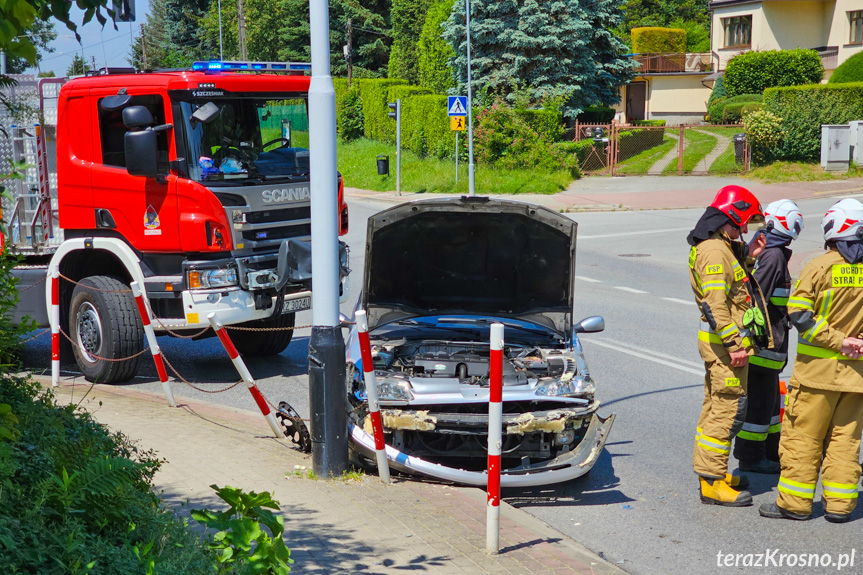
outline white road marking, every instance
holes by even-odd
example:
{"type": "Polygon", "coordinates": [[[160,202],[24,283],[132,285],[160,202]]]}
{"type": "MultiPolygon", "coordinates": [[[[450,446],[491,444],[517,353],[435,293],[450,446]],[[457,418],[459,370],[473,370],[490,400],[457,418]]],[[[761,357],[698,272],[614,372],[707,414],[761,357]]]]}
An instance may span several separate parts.
{"type": "Polygon", "coordinates": [[[616,289],[633,293],[640,294],[645,294],[649,292],[641,290],[640,290],[623,286],[613,286],[615,290],[616,289]]]}
{"type": "Polygon", "coordinates": [[[595,279],[576,275],[575,278],[577,280],[583,281],[591,283],[602,283],[602,280],[595,279]]]}
{"type": "MultiPolygon", "coordinates": [[[[702,368],[704,363],[682,359],[676,356],[663,353],[652,350],[644,350],[648,351],[650,355],[667,359],[678,363],[696,368],[702,368]]],[[[601,341],[609,343],[619,347],[632,347],[630,343],[606,337],[598,338],[601,341]]]]}
{"type": "Polygon", "coordinates": [[[675,303],[683,304],[688,305],[695,305],[697,304],[693,301],[689,300],[685,300],[677,298],[665,297],[667,298],[662,298],[663,300],[675,303]]]}
{"type": "Polygon", "coordinates": [[[593,338],[586,337],[581,339],[582,342],[587,342],[611,349],[646,360],[686,372],[692,374],[701,376],[705,373],[703,369],[698,370],[693,368],[668,361],[652,356],[637,352],[615,344],[606,343],[593,338]]]}
{"type": "Polygon", "coordinates": [[[621,237],[639,235],[659,234],[664,233],[684,231],[691,231],[692,225],[687,227],[677,228],[670,228],[654,230],[649,230],[628,232],[604,234],[588,235],[579,235],[578,240],[589,239],[614,238],[621,237]]]}

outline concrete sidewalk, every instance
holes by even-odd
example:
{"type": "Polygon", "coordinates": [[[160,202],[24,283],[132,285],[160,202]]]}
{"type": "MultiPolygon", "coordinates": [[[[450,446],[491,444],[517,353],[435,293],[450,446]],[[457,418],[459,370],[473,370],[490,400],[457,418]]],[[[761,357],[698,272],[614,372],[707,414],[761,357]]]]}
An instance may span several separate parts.
{"type": "MultiPolygon", "coordinates": [[[[694,208],[702,208],[710,204],[719,189],[728,184],[740,185],[752,191],[764,206],[781,198],[796,200],[811,198],[862,194],[863,190],[863,178],[774,184],[762,184],[736,176],[623,176],[617,177],[589,176],[572,182],[566,191],[550,195],[529,194],[507,195],[496,195],[491,192],[490,197],[507,198],[546,206],[557,211],[567,212],[694,208]]],[[[347,198],[358,198],[390,204],[395,204],[420,199],[458,196],[456,194],[413,193],[377,192],[345,187],[347,198]]],[[[478,190],[478,195],[486,194],[488,190],[478,190]]]]}
{"type": "MultiPolygon", "coordinates": [[[[80,379],[64,378],[54,392],[61,404],[75,403],[92,413],[97,421],[140,442],[142,448],[155,450],[159,457],[167,460],[155,477],[154,486],[166,503],[176,506],[183,515],[193,508],[224,509],[224,505],[209,486],[213,484],[270,492],[280,504],[285,523],[285,539],[295,561],[291,573],[306,574],[400,573],[407,570],[444,574],[625,574],[620,568],[607,562],[529,514],[502,503],[501,508],[501,554],[492,557],[485,553],[486,498],[484,490],[449,486],[396,476],[392,485],[383,485],[374,474],[351,479],[333,480],[310,479],[311,457],[296,450],[288,440],[275,440],[261,415],[179,398],[179,408],[169,408],[162,397],[113,386],[88,384],[80,379]]],[[[50,388],[50,379],[39,377],[44,387],[50,388]]]]}

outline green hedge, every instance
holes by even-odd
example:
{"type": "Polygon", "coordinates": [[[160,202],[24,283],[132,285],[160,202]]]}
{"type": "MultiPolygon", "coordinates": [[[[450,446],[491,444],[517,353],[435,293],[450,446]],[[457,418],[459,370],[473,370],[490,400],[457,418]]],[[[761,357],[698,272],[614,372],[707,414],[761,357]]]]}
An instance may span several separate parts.
{"type": "Polygon", "coordinates": [[[388,141],[394,137],[394,122],[388,116],[389,109],[387,106],[390,87],[407,84],[404,80],[377,79],[362,79],[356,81],[361,96],[364,119],[364,134],[366,138],[388,141]]]}
{"type": "Polygon", "coordinates": [[[811,161],[820,158],[821,124],[844,124],[850,121],[863,119],[863,82],[854,83],[799,86],[767,89],[764,94],[764,109],[782,118],[782,129],[785,134],[776,154],[777,159],[811,161]]]}
{"type": "Polygon", "coordinates": [[[725,105],[722,112],[721,119],[721,124],[736,124],[740,122],[745,114],[763,109],[763,104],[760,102],[742,102],[738,103],[733,103],[725,105]]]}
{"type": "Polygon", "coordinates": [[[856,82],[863,82],[863,52],[858,52],[850,57],[837,68],[828,80],[828,84],[836,84],[856,82]]]}
{"type": "MultiPolygon", "coordinates": [[[[737,123],[735,122],[727,122],[724,113],[726,107],[733,106],[737,109],[735,105],[742,104],[762,103],[762,98],[761,94],[742,94],[737,96],[714,99],[713,103],[708,108],[708,118],[710,122],[714,124],[729,123],[737,123]]],[[[741,116],[737,116],[738,121],[741,116]]]]}
{"type": "Polygon", "coordinates": [[[443,31],[442,24],[446,22],[452,10],[453,0],[438,0],[429,8],[417,47],[419,75],[419,84],[440,93],[444,93],[449,89],[456,86],[452,68],[450,66],[449,61],[455,54],[451,44],[445,41],[441,36],[443,31]]]}
{"type": "Polygon", "coordinates": [[[606,124],[611,122],[614,117],[616,112],[613,108],[605,106],[591,106],[584,109],[576,118],[578,122],[590,124],[606,124]]]}
{"type": "Polygon", "coordinates": [[[446,158],[454,155],[454,146],[455,134],[450,129],[450,122],[447,112],[447,97],[442,95],[428,94],[414,95],[403,101],[402,114],[402,132],[403,136],[402,145],[421,156],[431,155],[440,158],[446,158]]]}
{"type": "Polygon", "coordinates": [[[632,47],[634,53],[685,53],[687,42],[685,29],[653,27],[640,27],[631,29],[632,47]]]}
{"type": "Polygon", "coordinates": [[[564,129],[560,112],[556,110],[543,110],[517,110],[517,114],[533,129],[539,134],[541,138],[551,143],[559,141],[563,135],[564,129]]]}
{"type": "Polygon", "coordinates": [[[618,152],[619,156],[618,161],[622,162],[646,150],[662,144],[665,130],[652,129],[650,130],[627,130],[619,132],[618,145],[618,152]]]}
{"type": "Polygon", "coordinates": [[[575,155],[580,166],[583,163],[592,149],[596,146],[592,139],[584,139],[576,142],[559,142],[554,144],[554,149],[565,155],[575,155]]]}
{"type": "Polygon", "coordinates": [[[666,126],[666,120],[634,120],[632,123],[633,126],[656,127],[662,127],[666,126]]]}
{"type": "Polygon", "coordinates": [[[824,69],[818,51],[807,49],[795,49],[793,50],[771,51],[762,52],[758,51],[745,52],[734,57],[728,62],[724,76],[724,84],[729,96],[744,94],[762,94],[766,88],[819,83],[823,79],[824,69]]]}
{"type": "Polygon", "coordinates": [[[345,142],[354,140],[363,136],[364,130],[364,119],[362,109],[362,101],[358,89],[354,88],[346,91],[338,95],[336,108],[337,112],[337,132],[341,140],[345,142]]]}

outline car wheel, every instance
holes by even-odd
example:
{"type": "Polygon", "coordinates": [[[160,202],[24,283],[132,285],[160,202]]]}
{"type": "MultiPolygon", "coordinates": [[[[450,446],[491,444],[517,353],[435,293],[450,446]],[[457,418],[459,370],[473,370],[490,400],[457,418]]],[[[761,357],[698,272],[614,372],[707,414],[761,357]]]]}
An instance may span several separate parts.
{"type": "MultiPolygon", "coordinates": [[[[278,331],[233,331],[232,339],[238,351],[244,356],[261,357],[276,355],[287,349],[293,335],[293,329],[286,329],[278,331]]],[[[274,318],[243,323],[235,327],[260,328],[268,329],[277,328],[293,328],[295,324],[295,313],[282,314],[274,318]]]]}
{"type": "Polygon", "coordinates": [[[140,356],[123,361],[116,360],[133,356],[143,349],[144,331],[134,299],[127,284],[117,278],[106,276],[91,276],[80,281],[73,290],[69,314],[70,336],[73,342],[73,353],[77,364],[86,379],[91,382],[111,384],[130,380],[138,373],[140,356]]]}

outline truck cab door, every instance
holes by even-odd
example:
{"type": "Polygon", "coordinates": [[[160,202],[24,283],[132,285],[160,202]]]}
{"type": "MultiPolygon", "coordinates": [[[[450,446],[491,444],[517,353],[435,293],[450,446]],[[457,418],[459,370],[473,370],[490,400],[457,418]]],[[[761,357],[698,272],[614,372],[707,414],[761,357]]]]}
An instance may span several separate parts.
{"type": "MultiPolygon", "coordinates": [[[[169,172],[169,162],[177,158],[172,130],[159,132],[157,138],[159,158],[159,173],[165,177],[151,178],[130,175],[126,168],[124,137],[128,129],[123,125],[122,110],[106,110],[101,105],[103,98],[117,94],[117,87],[107,89],[92,89],[91,94],[98,120],[98,135],[95,139],[96,159],[92,169],[93,199],[97,228],[113,230],[124,238],[136,249],[142,252],[178,252],[180,247],[176,187],[176,176],[169,172]]],[[[127,106],[146,106],[154,117],[154,126],[172,123],[171,110],[167,96],[155,87],[129,87],[126,92],[132,97],[127,106]]]]}

